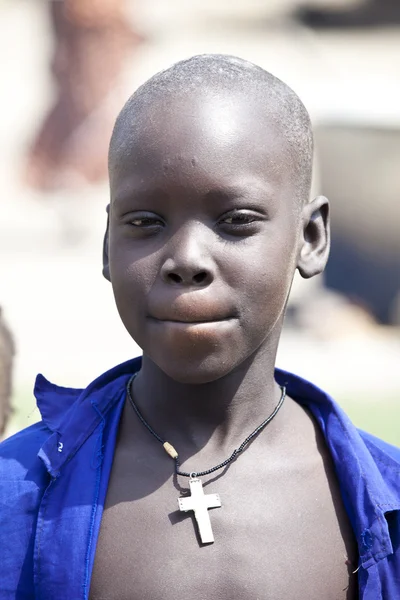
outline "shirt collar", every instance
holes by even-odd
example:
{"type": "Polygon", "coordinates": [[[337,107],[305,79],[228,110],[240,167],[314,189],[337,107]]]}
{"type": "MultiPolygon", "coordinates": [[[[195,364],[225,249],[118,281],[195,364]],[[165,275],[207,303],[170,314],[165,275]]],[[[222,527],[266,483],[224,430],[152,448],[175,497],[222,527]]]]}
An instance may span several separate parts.
{"type": "Polygon", "coordinates": [[[35,385],[35,394],[38,406],[44,422],[53,433],[46,441],[39,451],[38,455],[44,463],[50,475],[55,478],[59,476],[63,466],[78,450],[99,425],[104,424],[107,414],[118,402],[124,400],[126,392],[126,387],[129,377],[140,368],[141,359],[137,358],[121,364],[103,374],[95,380],[84,390],[75,390],[68,388],[61,388],[47,381],[42,375],[38,375],[35,385]]]}
{"type": "MultiPolygon", "coordinates": [[[[398,462],[378,449],[380,460],[385,462],[385,479],[361,434],[336,402],[326,393],[306,380],[283,370],[275,369],[275,378],[280,385],[285,385],[289,396],[310,410],[319,424],[334,462],[344,504],[352,524],[358,542],[361,564],[366,568],[393,552],[389,528],[385,513],[400,510],[400,453],[398,462]]],[[[125,398],[126,386],[129,377],[140,369],[141,361],[140,357],[121,364],[100,376],[84,390],[59,387],[47,381],[42,375],[38,375],[35,386],[35,395],[44,422],[53,433],[38,452],[52,478],[57,477],[66,461],[74,455],[86,440],[104,420],[110,409],[125,398]]]]}
{"type": "Polygon", "coordinates": [[[393,552],[390,530],[385,514],[394,511],[400,511],[400,451],[398,462],[376,445],[376,452],[374,457],[361,432],[357,429],[343,410],[330,396],[316,386],[305,380],[288,372],[276,369],[275,376],[279,385],[286,385],[288,395],[311,411],[320,426],[334,463],[341,490],[342,498],[353,527],[357,539],[362,567],[367,568],[393,552]],[[381,469],[386,474],[384,479],[381,469]]]}

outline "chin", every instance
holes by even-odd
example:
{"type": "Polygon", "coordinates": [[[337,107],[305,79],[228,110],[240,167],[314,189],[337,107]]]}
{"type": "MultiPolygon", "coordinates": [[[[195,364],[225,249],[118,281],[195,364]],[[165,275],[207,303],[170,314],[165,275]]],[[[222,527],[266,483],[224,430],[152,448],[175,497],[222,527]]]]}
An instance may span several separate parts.
{"type": "Polygon", "coordinates": [[[236,367],[231,358],[229,361],[220,357],[208,355],[202,359],[186,356],[186,358],[169,356],[168,357],[150,356],[151,360],[171,379],[181,384],[196,385],[201,385],[214,382],[229,374],[236,367]]]}
{"type": "Polygon", "coordinates": [[[242,337],[236,321],[217,324],[186,325],[166,324],[151,326],[141,340],[136,340],[143,351],[167,376],[177,382],[184,384],[200,385],[213,382],[225,376],[237,366],[242,360],[240,349],[244,350],[242,337]]]}

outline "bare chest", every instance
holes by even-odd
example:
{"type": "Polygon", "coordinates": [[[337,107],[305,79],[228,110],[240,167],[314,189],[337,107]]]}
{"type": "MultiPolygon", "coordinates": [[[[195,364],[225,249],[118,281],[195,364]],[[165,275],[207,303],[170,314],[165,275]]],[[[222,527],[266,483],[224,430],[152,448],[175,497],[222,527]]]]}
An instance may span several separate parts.
{"type": "MultiPolygon", "coordinates": [[[[346,561],[356,559],[355,545],[347,518],[342,507],[336,481],[331,473],[328,478],[322,459],[317,458],[306,463],[290,461],[271,468],[266,466],[265,456],[253,452],[252,459],[238,461],[221,477],[204,485],[205,494],[219,493],[222,506],[208,511],[216,543],[207,545],[200,544],[193,512],[186,513],[178,511],[178,492],[170,475],[171,465],[158,464],[157,460],[136,455],[128,462],[117,450],[114,462],[96,554],[91,586],[91,600],[168,600],[216,598],[223,600],[272,599],[297,600],[301,590],[301,597],[308,600],[350,600],[356,597],[357,581],[346,561]]],[[[180,480],[185,488],[188,481],[180,480]]]]}

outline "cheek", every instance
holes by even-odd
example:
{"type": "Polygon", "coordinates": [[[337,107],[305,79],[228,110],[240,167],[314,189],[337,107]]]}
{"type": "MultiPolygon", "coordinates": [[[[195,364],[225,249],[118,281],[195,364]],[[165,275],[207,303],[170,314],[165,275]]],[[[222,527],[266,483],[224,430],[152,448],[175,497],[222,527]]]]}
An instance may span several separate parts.
{"type": "Polygon", "coordinates": [[[117,288],[126,286],[129,294],[129,289],[138,287],[145,288],[151,285],[152,274],[154,269],[152,266],[156,253],[152,253],[146,252],[137,245],[132,243],[132,239],[117,227],[110,229],[110,235],[109,256],[111,280],[113,284],[117,288]]]}
{"type": "Polygon", "coordinates": [[[124,248],[124,244],[110,244],[110,277],[116,304],[122,320],[129,331],[144,309],[145,300],[152,285],[155,277],[154,270],[150,261],[143,257],[134,256],[129,247],[124,248]]]}
{"type": "Polygon", "coordinates": [[[263,240],[257,246],[237,257],[238,273],[238,280],[242,289],[244,301],[243,312],[249,320],[259,327],[263,324],[269,327],[273,326],[282,313],[289,293],[296,265],[296,248],[293,239],[276,239],[271,238],[267,240],[263,240]]]}

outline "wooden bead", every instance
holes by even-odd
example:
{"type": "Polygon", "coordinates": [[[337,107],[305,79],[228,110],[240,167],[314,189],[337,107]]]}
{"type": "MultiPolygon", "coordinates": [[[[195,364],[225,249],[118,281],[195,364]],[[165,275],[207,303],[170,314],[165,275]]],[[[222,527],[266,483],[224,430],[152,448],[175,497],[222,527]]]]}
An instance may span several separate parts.
{"type": "Polygon", "coordinates": [[[163,446],[165,450],[171,458],[176,459],[178,456],[178,454],[174,447],[168,442],[164,442],[163,446]]]}

